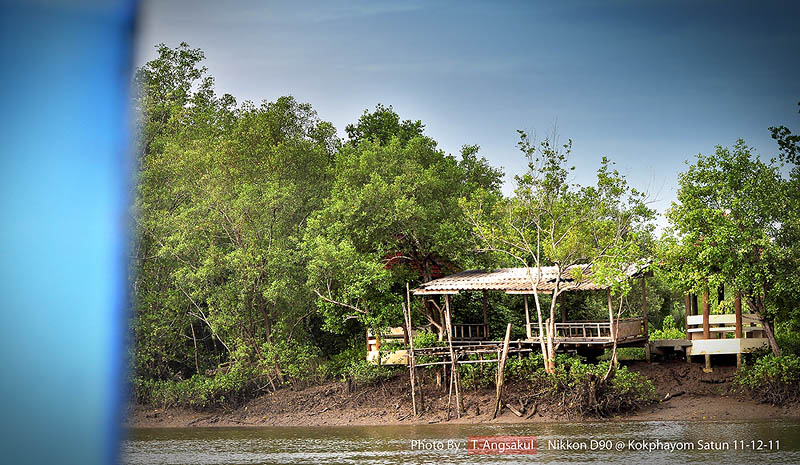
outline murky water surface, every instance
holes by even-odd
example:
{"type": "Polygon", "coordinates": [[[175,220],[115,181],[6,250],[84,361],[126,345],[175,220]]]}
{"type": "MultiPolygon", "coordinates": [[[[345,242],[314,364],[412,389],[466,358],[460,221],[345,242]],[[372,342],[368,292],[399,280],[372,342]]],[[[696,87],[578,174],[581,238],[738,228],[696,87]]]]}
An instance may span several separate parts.
{"type": "Polygon", "coordinates": [[[133,429],[123,444],[122,459],[125,464],[378,464],[517,463],[541,462],[554,463],[599,463],[616,462],[657,464],[668,463],[800,463],[800,421],[777,420],[753,422],[600,422],[565,424],[497,425],[451,425],[339,427],[222,428],[133,429]],[[521,435],[537,437],[536,455],[472,455],[467,452],[467,436],[521,435]]]}

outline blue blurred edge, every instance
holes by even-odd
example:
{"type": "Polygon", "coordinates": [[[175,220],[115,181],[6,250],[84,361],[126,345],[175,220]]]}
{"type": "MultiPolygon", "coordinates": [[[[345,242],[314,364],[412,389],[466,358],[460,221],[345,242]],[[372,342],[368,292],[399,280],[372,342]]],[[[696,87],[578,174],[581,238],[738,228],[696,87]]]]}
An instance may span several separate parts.
{"type": "Polygon", "coordinates": [[[0,1],[0,215],[0,308],[2,312],[0,345],[0,463],[95,464],[119,461],[119,443],[125,395],[125,360],[124,333],[127,322],[128,254],[131,175],[130,81],[134,21],[137,6],[134,0],[104,1],[0,1]]]}

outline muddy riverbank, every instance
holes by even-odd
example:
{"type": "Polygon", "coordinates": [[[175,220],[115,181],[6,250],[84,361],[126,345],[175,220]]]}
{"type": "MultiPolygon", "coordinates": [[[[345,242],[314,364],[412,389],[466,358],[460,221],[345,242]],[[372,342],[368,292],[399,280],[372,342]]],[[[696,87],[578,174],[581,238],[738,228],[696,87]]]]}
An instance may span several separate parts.
{"type": "MultiPolygon", "coordinates": [[[[237,407],[198,411],[176,408],[163,409],[159,406],[135,405],[128,410],[127,426],[137,428],[159,427],[258,426],[317,426],[431,424],[447,422],[459,424],[590,421],[594,418],[581,418],[550,405],[525,405],[521,418],[506,407],[497,419],[491,417],[495,393],[493,386],[478,390],[464,390],[463,400],[466,410],[458,420],[453,411],[447,419],[447,395],[446,391],[426,387],[424,394],[425,409],[419,417],[412,416],[407,376],[400,374],[394,378],[368,386],[348,389],[346,383],[335,381],[302,389],[284,388],[272,393],[267,393],[237,407]]],[[[755,402],[731,390],[735,367],[715,367],[714,373],[703,373],[701,365],[682,362],[651,363],[632,362],[627,365],[653,381],[660,399],[669,398],[632,412],[611,417],[611,421],[632,420],[650,421],[661,420],[754,420],[783,418],[800,420],[800,407],[796,405],[779,407],[755,402]]],[[[524,383],[508,382],[504,400],[517,410],[523,410],[520,402],[528,391],[524,383]]]]}

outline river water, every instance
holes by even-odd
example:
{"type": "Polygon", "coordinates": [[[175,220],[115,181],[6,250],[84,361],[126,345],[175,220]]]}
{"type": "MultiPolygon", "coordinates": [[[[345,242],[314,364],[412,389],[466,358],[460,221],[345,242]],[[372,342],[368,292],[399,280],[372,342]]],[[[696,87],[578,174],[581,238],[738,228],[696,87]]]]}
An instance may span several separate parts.
{"type": "MultiPolygon", "coordinates": [[[[595,422],[564,424],[378,426],[362,427],[285,427],[132,429],[122,447],[123,464],[426,464],[511,463],[600,463],[615,462],[659,464],[666,463],[750,463],[759,465],[769,463],[800,463],[800,420],[776,420],[772,421],[741,421],[688,422],[672,421],[630,422],[595,422]],[[537,436],[536,453],[525,455],[474,455],[467,452],[467,437],[500,435],[537,436]]],[[[472,443],[480,450],[479,443],[472,443]]]]}

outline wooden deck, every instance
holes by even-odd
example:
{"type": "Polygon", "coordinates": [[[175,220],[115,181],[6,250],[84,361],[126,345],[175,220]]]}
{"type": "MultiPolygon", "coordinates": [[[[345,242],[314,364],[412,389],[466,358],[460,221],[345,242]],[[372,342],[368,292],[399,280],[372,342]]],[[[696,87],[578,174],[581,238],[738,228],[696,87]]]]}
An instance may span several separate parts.
{"type": "Polygon", "coordinates": [[[688,315],[687,320],[688,328],[687,333],[692,342],[686,353],[690,356],[726,354],[739,354],[753,351],[768,344],[760,319],[755,314],[741,314],[741,337],[729,337],[736,336],[736,319],[734,314],[722,314],[720,315],[709,315],[707,332],[709,338],[703,338],[707,329],[703,327],[703,315],[688,315]]]}
{"type": "MultiPolygon", "coordinates": [[[[562,323],[556,323],[556,336],[554,343],[559,345],[559,350],[577,350],[586,349],[590,351],[602,350],[613,346],[609,321],[585,320],[562,323]]],[[[483,324],[453,324],[453,345],[457,348],[458,356],[497,353],[503,345],[503,341],[488,340],[488,326],[483,324]]],[[[381,345],[391,342],[402,342],[404,337],[402,328],[389,328],[387,333],[378,338],[368,332],[368,353],[367,360],[382,365],[404,365],[408,363],[407,350],[403,349],[387,352],[380,352],[381,345]]],[[[616,338],[618,347],[633,346],[641,346],[647,343],[648,337],[644,330],[643,318],[620,319],[616,338]]],[[[510,341],[509,350],[514,353],[530,352],[539,348],[538,324],[531,323],[530,328],[531,338],[510,341]]],[[[449,349],[445,347],[415,348],[416,355],[430,355],[449,360],[449,349]]]]}
{"type": "MultiPolygon", "coordinates": [[[[556,336],[553,341],[566,347],[584,346],[607,347],[613,346],[613,340],[610,321],[590,320],[555,323],[556,336]]],[[[639,344],[649,338],[644,329],[644,318],[628,318],[619,320],[616,338],[618,346],[639,344]]],[[[539,343],[540,339],[538,323],[530,323],[529,328],[529,342],[539,343]]]]}

